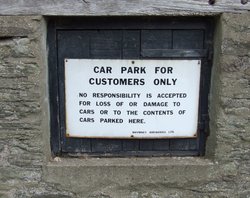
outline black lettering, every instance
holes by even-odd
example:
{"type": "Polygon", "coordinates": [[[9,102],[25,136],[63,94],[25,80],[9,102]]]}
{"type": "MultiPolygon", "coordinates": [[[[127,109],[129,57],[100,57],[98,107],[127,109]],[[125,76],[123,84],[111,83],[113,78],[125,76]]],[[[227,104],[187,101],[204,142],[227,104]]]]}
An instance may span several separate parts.
{"type": "Polygon", "coordinates": [[[112,68],[111,67],[107,67],[101,66],[102,67],[95,66],[94,68],[94,72],[97,73],[112,73],[112,68]]]}
{"type": "Polygon", "coordinates": [[[104,101],[105,102],[102,101],[100,102],[96,102],[96,106],[110,106],[112,104],[110,102],[104,101]]]}
{"type": "Polygon", "coordinates": [[[95,65],[94,70],[95,73],[99,73],[99,70],[98,72],[99,67],[97,65],[96,67],[95,65]]]}
{"type": "Polygon", "coordinates": [[[168,78],[166,79],[154,79],[153,83],[155,84],[153,85],[175,85],[177,80],[178,79],[174,79],[168,78]]]}
{"type": "Polygon", "coordinates": [[[172,75],[173,68],[172,67],[168,67],[167,70],[168,68],[167,73],[171,73],[172,75]]]}
{"type": "Polygon", "coordinates": [[[163,111],[164,110],[160,110],[158,111],[143,111],[143,115],[151,115],[149,116],[154,115],[173,115],[173,110],[169,110],[163,111]]]}
{"type": "Polygon", "coordinates": [[[121,67],[121,73],[124,74],[122,73],[133,74],[139,74],[146,73],[146,68],[144,67],[121,67]]]}
{"type": "Polygon", "coordinates": [[[81,122],[89,122],[93,123],[94,122],[94,118],[84,118],[82,117],[78,120],[81,122]]]}
{"type": "Polygon", "coordinates": [[[156,74],[160,72],[162,74],[166,74],[164,73],[171,74],[172,74],[173,70],[173,67],[155,67],[155,74],[156,74]]]}
{"type": "Polygon", "coordinates": [[[168,106],[168,102],[145,102],[144,101],[143,106],[156,107],[164,107],[162,106],[167,107],[168,106]]]}
{"type": "Polygon", "coordinates": [[[86,109],[80,109],[79,112],[81,114],[94,114],[94,110],[86,109]]]}
{"type": "Polygon", "coordinates": [[[79,106],[90,106],[91,102],[89,101],[79,101],[79,106]]]}
{"type": "Polygon", "coordinates": [[[89,80],[89,84],[94,85],[92,84],[96,84],[94,82],[94,78],[90,78],[89,80]]]}
{"type": "Polygon", "coordinates": [[[111,118],[100,118],[100,123],[123,123],[123,119],[111,118]]]}
{"type": "Polygon", "coordinates": [[[144,124],[144,122],[145,124],[144,119],[130,119],[129,118],[128,123],[137,124],[144,124]]]}
{"type": "Polygon", "coordinates": [[[145,80],[144,79],[130,78],[90,78],[89,80],[89,84],[94,85],[143,85],[145,84],[145,80]]]}

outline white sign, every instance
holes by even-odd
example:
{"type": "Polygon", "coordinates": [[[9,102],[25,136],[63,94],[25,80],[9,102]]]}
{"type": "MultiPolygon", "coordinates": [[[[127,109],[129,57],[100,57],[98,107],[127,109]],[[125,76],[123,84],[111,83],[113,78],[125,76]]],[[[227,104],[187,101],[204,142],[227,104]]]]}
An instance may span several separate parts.
{"type": "Polygon", "coordinates": [[[161,138],[196,137],[197,132],[200,77],[200,60],[152,60],[84,59],[65,59],[65,87],[66,133],[66,137],[107,138],[161,138]]]}

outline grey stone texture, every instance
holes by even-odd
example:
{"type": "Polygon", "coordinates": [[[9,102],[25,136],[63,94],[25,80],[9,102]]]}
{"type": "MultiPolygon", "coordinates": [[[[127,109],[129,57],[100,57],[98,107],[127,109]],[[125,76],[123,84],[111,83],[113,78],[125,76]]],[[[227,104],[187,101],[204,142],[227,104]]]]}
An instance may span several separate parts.
{"type": "Polygon", "coordinates": [[[210,114],[210,135],[207,142],[207,151],[205,157],[128,158],[51,158],[49,140],[49,124],[48,93],[46,35],[46,22],[42,16],[0,16],[0,139],[0,197],[7,198],[71,198],[75,197],[102,198],[117,198],[121,197],[136,198],[250,198],[250,68],[250,13],[225,13],[216,17],[216,26],[214,46],[214,56],[209,110],[210,114]]]}

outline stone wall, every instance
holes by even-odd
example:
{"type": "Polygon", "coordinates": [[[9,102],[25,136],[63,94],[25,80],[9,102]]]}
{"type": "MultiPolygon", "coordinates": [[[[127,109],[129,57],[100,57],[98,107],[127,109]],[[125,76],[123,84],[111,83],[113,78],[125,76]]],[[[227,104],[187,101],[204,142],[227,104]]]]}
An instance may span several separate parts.
{"type": "Polygon", "coordinates": [[[44,197],[49,190],[51,194],[64,194],[62,189],[59,190],[51,184],[44,184],[43,179],[42,168],[46,165],[49,153],[48,118],[47,73],[46,55],[46,26],[42,17],[6,17],[0,17],[0,108],[0,176],[0,197],[40,197],[44,197]]]}
{"type": "Polygon", "coordinates": [[[51,158],[49,142],[49,124],[47,64],[46,37],[46,22],[42,16],[0,16],[0,133],[0,197],[17,198],[21,197],[48,198],[84,197],[117,198],[121,197],[142,198],[241,198],[250,198],[250,94],[250,13],[240,14],[232,14],[228,13],[217,16],[214,50],[214,59],[210,100],[210,135],[208,139],[206,157],[128,158],[95,158],[91,159],[61,158],[51,158]]]}

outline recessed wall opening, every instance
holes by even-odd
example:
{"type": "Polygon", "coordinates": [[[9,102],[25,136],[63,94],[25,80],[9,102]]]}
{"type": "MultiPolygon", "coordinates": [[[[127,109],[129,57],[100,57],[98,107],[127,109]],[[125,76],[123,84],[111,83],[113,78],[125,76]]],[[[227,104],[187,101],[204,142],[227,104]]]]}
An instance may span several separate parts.
{"type": "Polygon", "coordinates": [[[188,17],[184,18],[158,17],[53,17],[48,20],[49,74],[50,106],[51,114],[51,149],[54,155],[65,155],[76,156],[80,155],[99,156],[199,156],[205,155],[205,145],[209,130],[208,101],[212,64],[213,44],[213,31],[214,27],[213,18],[207,17],[188,17]]]}

